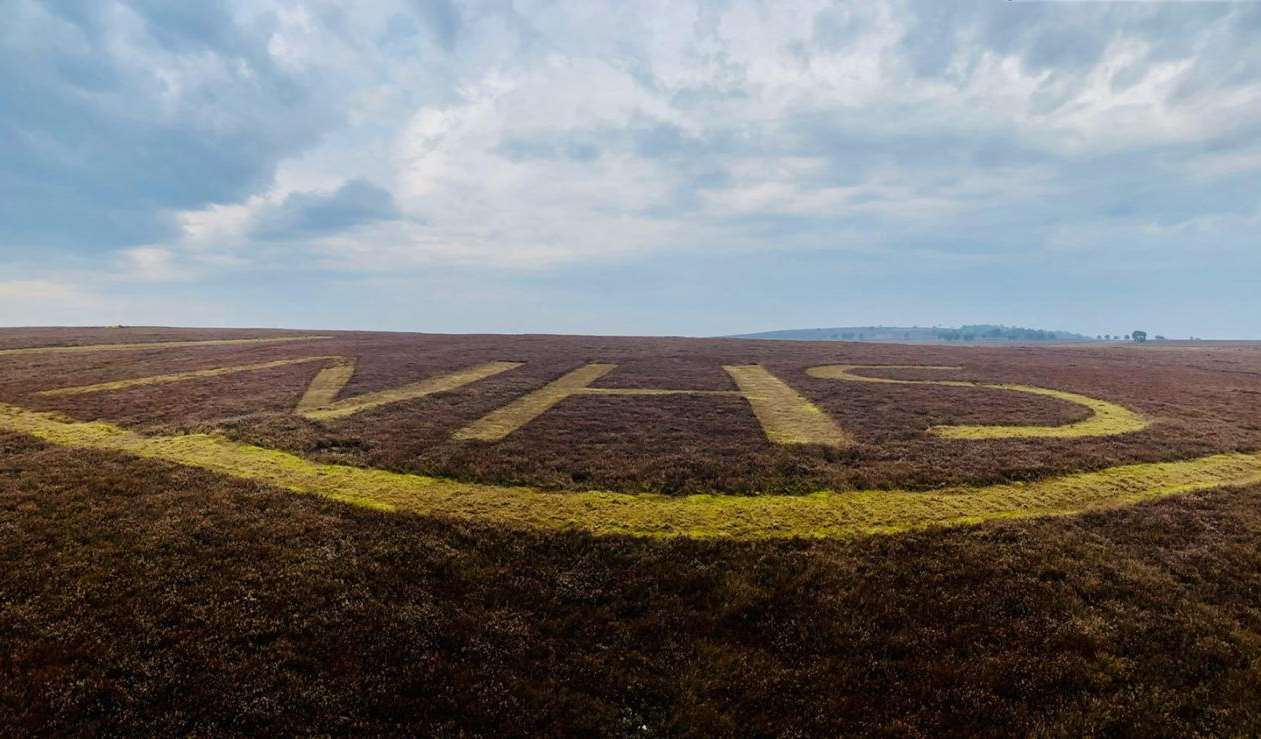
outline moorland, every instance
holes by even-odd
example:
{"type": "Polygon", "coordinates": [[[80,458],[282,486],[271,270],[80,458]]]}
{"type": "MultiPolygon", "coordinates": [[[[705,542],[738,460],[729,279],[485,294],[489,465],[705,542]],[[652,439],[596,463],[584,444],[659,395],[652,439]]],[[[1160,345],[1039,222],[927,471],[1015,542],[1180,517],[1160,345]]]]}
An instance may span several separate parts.
{"type": "MultiPolygon", "coordinates": [[[[1250,734],[1261,730],[1261,484],[1236,484],[1078,513],[846,537],[698,538],[594,534],[579,527],[531,528],[495,519],[395,512],[299,494],[276,484],[100,444],[78,446],[9,425],[0,432],[0,720],[17,733],[411,732],[436,734],[581,733],[654,735],[843,734],[1250,734]]],[[[1131,465],[1160,465],[1261,450],[1261,347],[1249,344],[992,348],[724,340],[116,328],[0,330],[0,403],[79,433],[127,433],[140,440],[213,437],[318,463],[481,486],[524,486],[557,497],[599,490],[635,496],[739,498],[933,493],[952,486],[1026,485],[1131,465]],[[761,366],[845,432],[832,444],[776,443],[726,367],[761,366]],[[932,431],[947,426],[1066,428],[1089,419],[1091,410],[1070,400],[982,386],[1044,387],[1112,403],[1142,419],[1142,426],[1100,436],[949,438],[932,431]],[[589,384],[605,392],[566,396],[494,441],[461,437],[458,431],[586,366],[615,365],[589,384]],[[327,404],[410,388],[425,393],[325,419],[296,412],[322,376],[327,404]],[[415,387],[487,363],[503,365],[459,386],[415,387]],[[811,368],[866,366],[858,374],[908,382],[847,382],[811,368]]]]}

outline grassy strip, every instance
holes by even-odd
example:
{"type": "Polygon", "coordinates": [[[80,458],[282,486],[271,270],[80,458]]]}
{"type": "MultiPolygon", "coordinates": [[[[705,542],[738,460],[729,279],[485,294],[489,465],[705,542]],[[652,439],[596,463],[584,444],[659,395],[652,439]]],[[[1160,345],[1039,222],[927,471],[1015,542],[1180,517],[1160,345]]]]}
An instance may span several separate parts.
{"type": "Polygon", "coordinates": [[[316,463],[288,453],[233,442],[218,436],[200,434],[169,437],[147,437],[110,424],[67,421],[58,416],[0,404],[0,429],[32,435],[49,442],[70,447],[115,451],[173,462],[374,509],[444,516],[549,530],[580,530],[598,534],[621,534],[634,536],[756,539],[794,537],[848,537],[899,532],[930,527],[966,525],[990,520],[1062,515],[1119,507],[1193,491],[1261,483],[1261,453],[1226,453],[1180,462],[1135,464],[1023,483],[979,487],[962,486],[930,492],[891,491],[823,492],[807,496],[637,495],[597,491],[568,494],[549,493],[526,487],[498,487],[362,468],[316,463]]]}
{"type": "Polygon", "coordinates": [[[544,386],[517,399],[456,431],[452,438],[459,440],[498,441],[541,415],[561,401],[580,391],[615,368],[614,364],[592,363],[571,371],[544,386]]]}
{"type": "Polygon", "coordinates": [[[83,386],[66,387],[37,392],[43,396],[71,396],[127,389],[133,387],[181,382],[313,362],[328,362],[332,365],[322,369],[313,380],[295,408],[295,412],[308,418],[325,419],[347,416],[379,406],[427,396],[434,393],[452,390],[519,366],[516,362],[490,362],[395,388],[336,401],[336,397],[353,376],[356,364],[352,359],[338,356],[316,356],[142,377],[83,386]]]}
{"type": "Polygon", "coordinates": [[[317,377],[299,404],[298,413],[315,421],[348,416],[380,406],[423,397],[436,393],[449,391],[521,366],[520,362],[506,362],[498,361],[485,363],[395,388],[357,396],[317,407],[309,407],[310,403],[323,400],[331,400],[350,378],[354,369],[353,364],[337,366],[323,372],[317,377]]]}
{"type": "Polygon", "coordinates": [[[758,365],[724,367],[739,387],[739,391],[648,388],[593,388],[588,386],[615,368],[615,364],[593,363],[579,368],[469,424],[456,432],[453,438],[460,440],[499,441],[535,419],[563,400],[575,395],[594,395],[618,397],[684,395],[742,396],[747,399],[769,440],[778,444],[817,444],[838,447],[849,446],[854,441],[819,409],[795,391],[758,365]]]}
{"type": "Polygon", "coordinates": [[[257,371],[310,362],[341,360],[337,357],[319,356],[292,359],[278,360],[260,363],[191,371],[108,382],[91,385],[59,388],[37,392],[42,396],[70,396],[127,389],[132,387],[172,383],[220,376],[244,372],[257,371]]]}
{"type": "Polygon", "coordinates": [[[298,414],[305,414],[330,405],[336,401],[338,395],[353,376],[355,369],[355,360],[338,356],[331,365],[322,369],[311,382],[295,409],[298,414]]]}
{"type": "Polygon", "coordinates": [[[815,444],[843,448],[853,444],[853,438],[839,427],[828,415],[793,389],[759,365],[733,365],[724,367],[751,406],[768,439],[775,444],[815,444]]]}
{"type": "Polygon", "coordinates": [[[934,427],[931,432],[944,438],[961,439],[1034,438],[1069,438],[1099,436],[1111,436],[1141,431],[1151,424],[1140,415],[1120,405],[1099,399],[1071,392],[1033,386],[1006,384],[982,384],[974,386],[1040,395],[1088,407],[1093,414],[1085,420],[1060,426],[1026,426],[966,425],[934,427]]]}
{"type": "Polygon", "coordinates": [[[129,351],[177,348],[244,345],[323,340],[331,339],[331,336],[322,336],[312,335],[287,337],[243,339],[228,339],[160,342],[105,344],[76,346],[59,346],[29,347],[0,350],[0,356],[19,355],[42,353],[81,353],[111,351],[129,351]]]}
{"type": "Polygon", "coordinates": [[[807,369],[807,374],[815,378],[876,383],[930,385],[1012,391],[1054,398],[1086,407],[1091,410],[1091,416],[1079,422],[1055,426],[961,425],[932,427],[929,432],[944,438],[959,439],[1041,438],[1070,438],[1110,436],[1141,431],[1151,424],[1140,415],[1115,403],[1071,392],[1041,387],[1013,384],[995,384],[949,380],[906,380],[876,377],[854,374],[853,369],[899,369],[960,370],[958,366],[914,365],[830,365],[807,369]]]}

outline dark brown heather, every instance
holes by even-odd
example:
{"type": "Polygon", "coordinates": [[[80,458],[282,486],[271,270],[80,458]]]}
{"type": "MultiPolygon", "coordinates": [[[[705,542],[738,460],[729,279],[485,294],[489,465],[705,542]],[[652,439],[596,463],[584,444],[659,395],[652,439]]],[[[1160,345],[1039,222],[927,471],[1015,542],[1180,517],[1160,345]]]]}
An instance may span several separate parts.
{"type": "MultiPolygon", "coordinates": [[[[1252,736],[1261,734],[1261,488],[1215,491],[1104,513],[841,541],[696,542],[660,541],[525,531],[359,509],[162,462],[66,449],[0,431],[0,735],[230,735],[253,734],[719,736],[1252,736]]],[[[331,460],[547,486],[798,491],[821,485],[935,485],[948,480],[989,480],[1261,446],[1261,352],[1247,345],[1163,349],[990,349],[565,337],[467,337],[342,334],[316,344],[80,355],[13,355],[0,359],[0,400],[164,432],[225,426],[237,437],[331,460]],[[576,398],[497,446],[447,442],[451,429],[585,361],[621,362],[604,385],[726,388],[722,363],[760,361],[835,416],[863,442],[845,454],[770,448],[741,403],[709,398],[576,398]],[[1061,387],[1128,404],[1159,421],[1148,431],[1112,441],[946,443],[920,433],[932,423],[1069,421],[1074,409],[1041,399],[928,387],[848,385],[808,379],[804,367],[831,362],[964,364],[963,377],[1061,387]],[[36,389],[301,355],[355,354],[361,368],[348,393],[379,389],[487,359],[525,359],[527,367],[461,390],[322,426],[287,414],[316,370],[307,367],[91,396],[36,400],[36,389]]],[[[0,346],[190,338],[190,332],[145,329],[0,331],[0,346]]],[[[259,335],[200,331],[195,337],[259,335]]]]}
{"type": "Polygon", "coordinates": [[[704,736],[888,734],[907,736],[1050,735],[1256,735],[1261,724],[1261,488],[1197,495],[1105,514],[838,542],[697,543],[532,533],[361,510],[162,463],[53,448],[14,435],[0,435],[0,734],[340,734],[704,736]]]}

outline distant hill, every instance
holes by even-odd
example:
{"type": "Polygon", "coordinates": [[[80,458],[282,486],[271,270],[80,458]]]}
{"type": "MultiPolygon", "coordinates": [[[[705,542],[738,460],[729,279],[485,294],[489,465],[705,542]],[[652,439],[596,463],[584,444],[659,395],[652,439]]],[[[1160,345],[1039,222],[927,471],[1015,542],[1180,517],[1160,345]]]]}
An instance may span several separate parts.
{"type": "Polygon", "coordinates": [[[854,341],[916,343],[991,343],[1050,342],[1074,342],[1095,341],[1091,337],[1067,331],[1037,329],[987,324],[961,326],[957,328],[933,327],[860,326],[782,330],[730,336],[726,338],[830,341],[854,341]]]}

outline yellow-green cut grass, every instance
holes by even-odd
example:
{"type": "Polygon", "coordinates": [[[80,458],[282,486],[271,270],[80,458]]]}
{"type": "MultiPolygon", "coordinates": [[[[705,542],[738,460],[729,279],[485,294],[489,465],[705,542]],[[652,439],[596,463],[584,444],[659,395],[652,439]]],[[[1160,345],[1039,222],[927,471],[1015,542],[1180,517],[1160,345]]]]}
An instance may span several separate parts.
{"type": "Polygon", "coordinates": [[[653,396],[676,395],[703,395],[726,396],[740,395],[739,391],[721,390],[679,389],[647,388],[593,388],[587,387],[574,392],[575,394],[592,395],[627,396],[653,396]]]}
{"type": "MultiPolygon", "coordinates": [[[[519,362],[492,361],[402,386],[332,402],[316,407],[301,407],[311,394],[310,387],[296,411],[302,416],[315,420],[326,420],[348,416],[381,406],[424,397],[436,393],[450,391],[521,366],[519,362]]],[[[348,369],[344,366],[336,366],[316,378],[312,385],[315,390],[315,400],[332,400],[353,374],[353,363],[348,369]]]]}
{"type": "Polygon", "coordinates": [[[457,440],[499,441],[531,422],[563,400],[576,395],[593,395],[618,397],[683,395],[704,395],[727,396],[742,395],[741,391],[719,390],[640,388],[593,388],[588,386],[613,370],[618,365],[605,363],[591,363],[572,371],[465,426],[454,433],[453,438],[457,440]]]}
{"type": "Polygon", "coordinates": [[[933,385],[1018,392],[1054,398],[1086,407],[1092,414],[1082,421],[1055,426],[1020,425],[951,425],[931,427],[929,432],[940,437],[954,439],[1049,438],[1068,438],[1112,436],[1141,431],[1149,426],[1150,422],[1140,415],[1118,404],[1076,393],[1048,388],[1016,384],[997,384],[951,380],[905,380],[854,374],[854,370],[917,369],[930,370],[961,370],[956,366],[918,365],[828,365],[808,369],[806,374],[818,378],[862,382],[919,385],[933,385]]]}
{"type": "Polygon", "coordinates": [[[516,399],[458,430],[452,436],[458,440],[498,441],[541,415],[558,403],[574,394],[614,369],[616,365],[603,363],[591,363],[570,372],[540,388],[516,399]]]}
{"type": "Polygon", "coordinates": [[[1114,508],[1196,491],[1261,484],[1261,453],[1225,453],[1184,461],[1127,465],[1024,483],[983,486],[958,486],[926,493],[902,490],[818,493],[806,496],[765,495],[747,496],[697,495],[678,497],[594,491],[566,494],[521,487],[501,487],[315,462],[287,453],[239,443],[214,435],[149,437],[106,423],[74,422],[53,414],[0,404],[0,430],[26,434],[62,446],[118,452],[176,463],[377,510],[403,512],[546,530],[578,530],[600,535],[750,539],[795,537],[840,538],[974,524],[994,520],[1066,515],[1114,508]]]}
{"type": "Polygon", "coordinates": [[[780,445],[813,444],[844,448],[854,443],[853,437],[840,428],[828,415],[789,386],[759,365],[724,365],[724,370],[731,376],[750,405],[769,441],[780,445]]]}
{"type": "Polygon", "coordinates": [[[355,369],[355,360],[338,356],[329,366],[322,369],[311,382],[295,409],[298,414],[303,414],[332,404],[345,386],[353,376],[355,369]]]}
{"type": "Polygon", "coordinates": [[[79,353],[117,351],[131,351],[180,348],[260,344],[325,340],[333,337],[327,336],[312,335],[267,338],[205,340],[107,344],[72,346],[49,346],[0,349],[0,356],[33,354],[40,353],[79,353]]]}
{"type": "Polygon", "coordinates": [[[320,356],[270,361],[253,364],[190,371],[122,380],[82,386],[66,387],[41,391],[36,395],[47,396],[69,396],[121,390],[139,386],[164,384],[195,380],[246,372],[263,370],[298,364],[342,359],[337,357],[320,356]]]}

